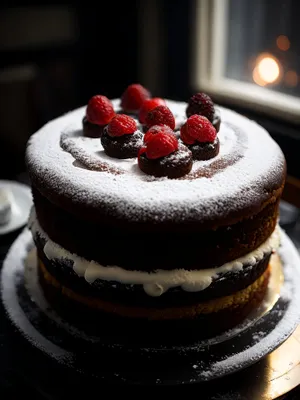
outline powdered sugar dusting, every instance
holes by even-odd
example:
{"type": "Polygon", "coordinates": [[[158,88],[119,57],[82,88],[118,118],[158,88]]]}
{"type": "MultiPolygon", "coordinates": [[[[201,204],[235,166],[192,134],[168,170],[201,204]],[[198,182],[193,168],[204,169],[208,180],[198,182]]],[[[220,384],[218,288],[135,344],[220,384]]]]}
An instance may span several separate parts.
{"type": "MultiPolygon", "coordinates": [[[[32,238],[30,232],[26,229],[18,238],[10,250],[4,263],[1,275],[1,287],[2,299],[7,313],[13,322],[33,345],[42,350],[56,361],[87,374],[116,381],[139,382],[146,382],[160,384],[171,383],[177,384],[199,382],[218,378],[237,371],[261,359],[280,345],[294,331],[300,320],[299,304],[300,300],[299,284],[300,280],[300,259],[299,254],[286,234],[282,231],[282,245],[279,252],[282,259],[285,278],[284,287],[287,283],[291,283],[289,296],[286,300],[281,296],[278,301],[280,307],[275,307],[263,318],[256,324],[249,329],[234,337],[230,336],[223,346],[219,342],[213,346],[206,342],[207,347],[192,345],[182,346],[183,353],[189,350],[188,357],[174,364],[173,357],[169,358],[169,364],[163,364],[163,368],[157,368],[154,374],[149,374],[149,362],[153,365],[151,355],[156,352],[156,348],[143,349],[150,352],[144,352],[140,362],[132,365],[134,369],[124,367],[118,362],[122,359],[116,358],[118,354],[113,352],[115,371],[101,367],[104,353],[97,352],[104,347],[96,347],[97,342],[82,348],[88,357],[77,357],[80,351],[78,346],[83,346],[83,342],[71,331],[69,336],[67,326],[61,327],[52,323],[50,317],[45,326],[36,319],[34,328],[31,322],[32,304],[26,303],[23,311],[20,305],[20,299],[17,293],[17,287],[24,285],[21,281],[24,271],[24,258],[27,254],[28,245],[32,246],[32,238]],[[53,343],[45,338],[49,329],[56,333],[51,336],[53,343]],[[93,356],[97,356],[97,363],[89,364],[93,356]],[[173,374],[170,379],[170,370],[164,366],[171,368],[173,374]],[[254,343],[250,345],[252,336],[254,343]],[[249,343],[246,349],[244,343],[249,343]]],[[[90,337],[82,337],[85,341],[89,341],[90,337]]],[[[176,355],[181,347],[176,346],[176,355]]],[[[130,353],[126,353],[125,364],[130,353]]],[[[76,331],[81,338],[82,331],[76,331]]],[[[42,318],[43,310],[37,318],[42,318]]],[[[102,344],[104,338],[98,337],[102,344]]]]}
{"type": "MultiPolygon", "coordinates": [[[[184,179],[153,178],[145,174],[138,168],[136,159],[122,160],[111,158],[105,155],[99,139],[84,138],[80,136],[85,107],[81,107],[47,124],[29,139],[26,155],[29,171],[42,190],[53,192],[63,192],[66,198],[72,199],[72,203],[88,203],[91,208],[105,207],[108,214],[133,220],[183,220],[190,216],[188,209],[193,207],[193,217],[205,220],[240,210],[252,205],[254,197],[264,201],[270,196],[267,189],[269,183],[282,181],[282,174],[285,164],[283,153],[277,144],[264,129],[254,122],[230,110],[219,107],[222,121],[219,134],[220,152],[216,158],[202,162],[195,162],[189,175],[184,179]],[[216,167],[220,169],[215,174],[207,173],[207,171],[216,167]],[[194,174],[199,168],[203,171],[196,180],[194,174]],[[224,158],[229,161],[223,165],[224,158]],[[100,164],[104,166],[100,172],[100,164]]],[[[167,100],[167,104],[179,120],[184,117],[186,104],[167,100]]],[[[118,109],[118,100],[114,100],[114,106],[118,109]]]]}
{"type": "Polygon", "coordinates": [[[280,344],[289,337],[296,328],[300,322],[300,312],[299,308],[300,300],[300,292],[294,282],[300,281],[300,258],[298,252],[284,231],[281,232],[282,244],[278,251],[282,260],[284,271],[284,277],[285,281],[280,294],[280,300],[288,303],[287,309],[283,312],[282,308],[272,312],[278,314],[279,321],[275,329],[268,333],[258,329],[253,337],[254,345],[248,347],[243,351],[226,358],[213,364],[209,370],[204,370],[199,373],[205,380],[217,376],[225,375],[236,370],[236,366],[240,364],[249,365],[271,352],[275,348],[274,344],[280,344]]]}
{"type": "Polygon", "coordinates": [[[28,243],[31,243],[31,235],[29,230],[25,229],[11,248],[4,262],[1,277],[1,288],[2,300],[10,319],[19,327],[29,342],[38,347],[43,351],[48,353],[60,362],[67,363],[72,359],[72,354],[53,343],[36,330],[36,328],[31,324],[19,303],[16,288],[16,279],[17,277],[21,278],[24,268],[23,262],[27,255],[28,251],[28,243]]]}

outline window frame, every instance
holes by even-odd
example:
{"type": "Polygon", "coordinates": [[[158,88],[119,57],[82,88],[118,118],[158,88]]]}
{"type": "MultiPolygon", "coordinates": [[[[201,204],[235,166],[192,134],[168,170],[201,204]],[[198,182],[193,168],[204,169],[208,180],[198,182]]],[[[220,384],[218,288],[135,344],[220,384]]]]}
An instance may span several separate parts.
{"type": "Polygon", "coordinates": [[[233,104],[251,109],[283,120],[290,121],[295,124],[300,124],[300,98],[279,92],[250,83],[231,79],[225,77],[226,51],[228,21],[227,17],[229,8],[229,0],[197,0],[196,5],[195,43],[194,54],[194,66],[192,86],[198,90],[205,91],[218,101],[229,101],[233,104]]]}

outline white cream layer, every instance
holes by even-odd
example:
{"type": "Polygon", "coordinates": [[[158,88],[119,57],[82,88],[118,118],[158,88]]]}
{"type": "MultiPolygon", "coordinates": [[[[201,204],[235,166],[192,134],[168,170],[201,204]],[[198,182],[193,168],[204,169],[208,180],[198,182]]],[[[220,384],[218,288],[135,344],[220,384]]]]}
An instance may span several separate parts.
{"type": "Polygon", "coordinates": [[[31,230],[34,237],[38,233],[46,242],[44,249],[44,253],[49,260],[58,259],[67,259],[73,261],[73,269],[79,276],[84,277],[87,282],[92,283],[97,279],[119,282],[125,284],[139,284],[143,285],[144,291],[151,296],[160,296],[170,288],[179,287],[188,292],[195,292],[203,290],[208,287],[219,274],[231,271],[240,271],[244,265],[253,265],[264,257],[264,255],[276,250],[279,246],[280,242],[279,226],[278,225],[270,237],[260,246],[255,250],[244,256],[216,268],[197,270],[173,269],[175,270],[157,270],[151,273],[140,271],[129,271],[117,266],[104,266],[96,262],[87,260],[79,256],[68,251],[52,241],[42,229],[36,217],[35,210],[32,209],[28,225],[31,230]]]}

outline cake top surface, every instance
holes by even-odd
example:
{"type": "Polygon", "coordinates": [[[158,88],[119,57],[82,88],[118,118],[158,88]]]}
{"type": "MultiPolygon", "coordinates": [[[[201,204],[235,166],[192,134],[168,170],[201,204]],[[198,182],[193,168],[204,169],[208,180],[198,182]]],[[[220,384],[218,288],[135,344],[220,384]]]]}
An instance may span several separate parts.
{"type": "MultiPolygon", "coordinates": [[[[238,213],[254,207],[259,207],[271,197],[273,191],[281,187],[284,181],[285,169],[285,160],[281,149],[264,128],[245,117],[231,110],[216,105],[221,115],[221,126],[218,136],[220,143],[220,152],[216,157],[206,161],[194,161],[192,169],[189,174],[180,179],[156,178],[144,173],[138,168],[137,158],[125,159],[118,159],[107,156],[104,151],[99,138],[91,138],[83,136],[82,121],[87,107],[83,106],[49,122],[29,138],[26,154],[27,166],[34,185],[47,197],[65,207],[72,206],[72,209],[89,209],[96,216],[100,213],[131,221],[150,221],[158,223],[168,221],[210,220],[223,218],[229,215],[238,213]]],[[[185,121],[187,103],[166,100],[168,106],[174,114],[177,126],[185,121]]],[[[120,100],[115,98],[112,102],[116,111],[120,111],[120,100]]]]}

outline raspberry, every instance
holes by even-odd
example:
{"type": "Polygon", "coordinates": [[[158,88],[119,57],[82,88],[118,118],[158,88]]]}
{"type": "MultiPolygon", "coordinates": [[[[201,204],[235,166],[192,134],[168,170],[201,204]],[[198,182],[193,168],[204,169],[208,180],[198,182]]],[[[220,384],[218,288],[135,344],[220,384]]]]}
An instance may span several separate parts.
{"type": "Polygon", "coordinates": [[[195,94],[190,98],[186,112],[187,117],[191,117],[189,116],[196,114],[204,116],[209,120],[212,122],[213,120],[215,111],[214,104],[211,98],[206,94],[204,93],[200,92],[195,94]]]}
{"type": "Polygon", "coordinates": [[[214,142],[217,134],[216,130],[211,123],[206,117],[195,114],[188,118],[186,122],[181,128],[180,132],[180,136],[182,140],[185,144],[193,144],[198,141],[204,143],[210,142],[214,142]]]}
{"type": "Polygon", "coordinates": [[[145,145],[141,147],[138,153],[138,159],[139,159],[141,155],[145,153],[147,151],[147,147],[145,145]]]}
{"type": "Polygon", "coordinates": [[[150,98],[151,96],[150,92],[140,84],[130,84],[123,93],[121,97],[121,107],[124,111],[129,112],[136,112],[140,109],[142,105],[145,100],[150,98]]]}
{"type": "Polygon", "coordinates": [[[173,131],[169,126],[165,125],[154,125],[145,133],[144,138],[144,143],[147,143],[153,135],[163,132],[162,133],[170,134],[176,137],[173,131]]]}
{"type": "Polygon", "coordinates": [[[89,122],[95,124],[100,125],[104,125],[108,124],[115,114],[112,103],[110,101],[106,96],[100,95],[96,95],[91,97],[88,103],[86,111],[86,117],[89,122]]]}
{"type": "Polygon", "coordinates": [[[112,119],[108,125],[107,133],[111,136],[113,137],[117,137],[122,136],[126,134],[132,134],[137,130],[137,126],[135,120],[131,117],[127,115],[123,114],[118,114],[112,119]]]}
{"type": "Polygon", "coordinates": [[[147,113],[156,107],[160,105],[165,105],[166,103],[164,99],[160,98],[152,98],[144,101],[139,111],[139,121],[141,124],[145,124],[145,121],[147,113]]]}
{"type": "Polygon", "coordinates": [[[163,124],[168,126],[172,129],[176,128],[175,127],[175,119],[171,111],[167,106],[161,105],[148,112],[146,116],[146,124],[148,127],[152,127],[154,125],[158,125],[163,124]]]}
{"type": "Polygon", "coordinates": [[[159,132],[161,133],[153,134],[150,138],[146,144],[146,154],[147,158],[151,159],[155,159],[163,157],[168,155],[178,150],[178,141],[176,137],[167,133],[159,132]]]}

